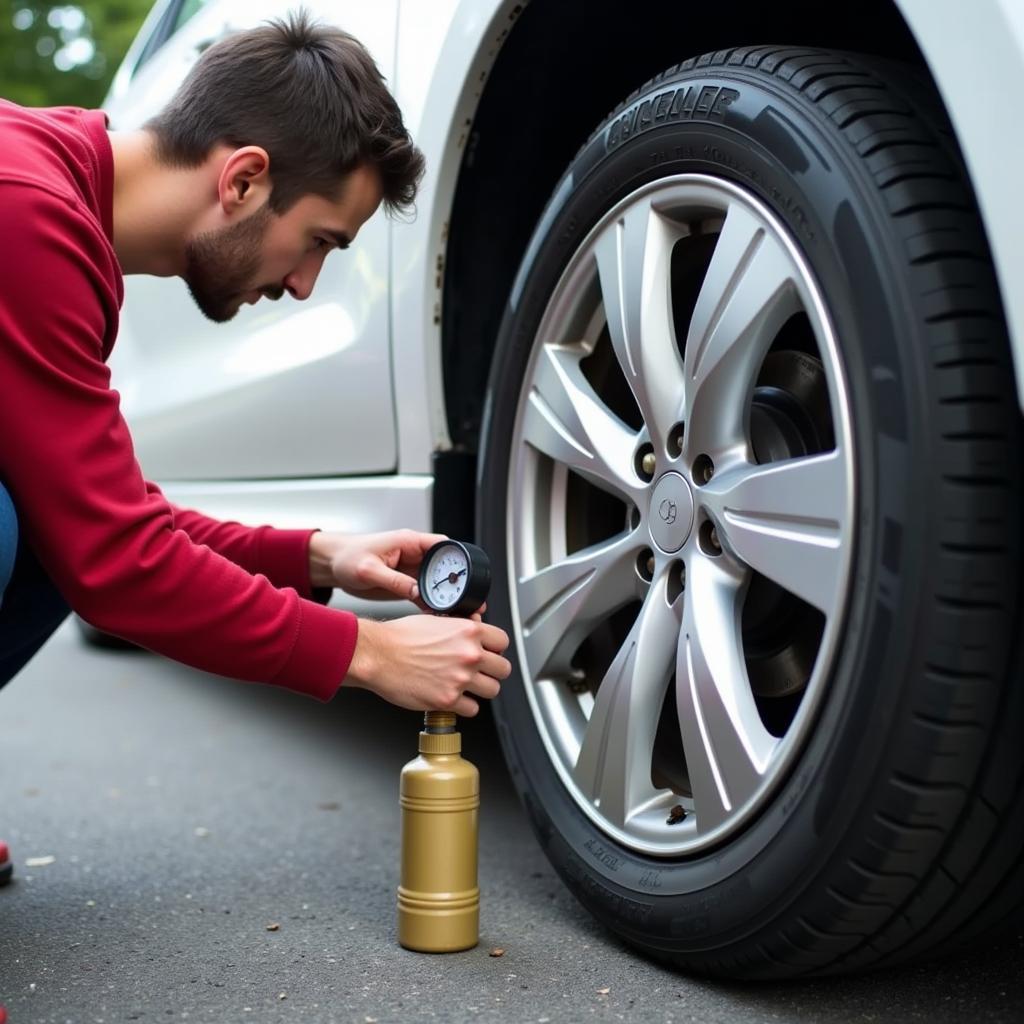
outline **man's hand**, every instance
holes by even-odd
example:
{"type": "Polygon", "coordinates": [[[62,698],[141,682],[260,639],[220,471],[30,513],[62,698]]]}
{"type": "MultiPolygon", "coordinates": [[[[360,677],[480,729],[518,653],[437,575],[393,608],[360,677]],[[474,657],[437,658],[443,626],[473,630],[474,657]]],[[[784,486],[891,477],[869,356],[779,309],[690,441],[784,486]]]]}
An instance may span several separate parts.
{"type": "Polygon", "coordinates": [[[361,618],[357,643],[347,678],[348,683],[370,690],[391,703],[413,710],[447,710],[464,717],[474,717],[480,708],[473,696],[491,699],[501,690],[499,681],[508,677],[512,666],[502,655],[509,642],[507,634],[498,627],[483,623],[478,613],[467,619],[414,615],[383,623],[361,618]]]}
{"type": "Polygon", "coordinates": [[[315,587],[340,587],[353,596],[373,600],[418,599],[417,574],[423,555],[434,544],[445,539],[444,535],[415,532],[411,530],[398,530],[383,533],[349,535],[337,533],[317,532],[311,536],[309,548],[311,584],[315,587]]]}

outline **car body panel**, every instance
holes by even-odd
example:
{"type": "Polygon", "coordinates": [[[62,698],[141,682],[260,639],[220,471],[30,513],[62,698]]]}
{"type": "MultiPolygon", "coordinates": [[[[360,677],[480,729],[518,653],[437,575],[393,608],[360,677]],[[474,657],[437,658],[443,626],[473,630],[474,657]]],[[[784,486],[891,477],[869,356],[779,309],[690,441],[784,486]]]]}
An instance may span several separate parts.
{"type": "MultiPolygon", "coordinates": [[[[229,324],[213,324],[202,318],[181,279],[128,276],[122,328],[110,363],[142,462],[149,474],[162,480],[287,478],[391,472],[397,467],[397,447],[388,337],[388,224],[382,216],[367,222],[350,251],[329,255],[312,298],[300,305],[289,297],[244,308],[229,324]]],[[[255,25],[282,11],[274,0],[227,0],[205,6],[138,70],[138,75],[107,104],[113,128],[136,128],[161,108],[207,44],[232,30],[255,25]]],[[[397,4],[393,0],[368,6],[357,2],[329,3],[308,4],[312,13],[344,22],[373,52],[386,76],[392,72],[397,4]]]]}

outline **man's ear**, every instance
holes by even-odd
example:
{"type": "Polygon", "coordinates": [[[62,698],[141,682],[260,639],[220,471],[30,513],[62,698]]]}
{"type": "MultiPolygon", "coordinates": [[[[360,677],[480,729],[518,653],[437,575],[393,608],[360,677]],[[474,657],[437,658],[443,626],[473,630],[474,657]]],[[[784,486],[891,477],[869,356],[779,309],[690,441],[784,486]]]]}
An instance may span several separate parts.
{"type": "Polygon", "coordinates": [[[269,155],[262,147],[248,146],[230,151],[223,163],[218,183],[218,198],[225,215],[232,216],[244,210],[250,210],[260,206],[265,198],[269,197],[271,186],[269,171],[269,155]]]}

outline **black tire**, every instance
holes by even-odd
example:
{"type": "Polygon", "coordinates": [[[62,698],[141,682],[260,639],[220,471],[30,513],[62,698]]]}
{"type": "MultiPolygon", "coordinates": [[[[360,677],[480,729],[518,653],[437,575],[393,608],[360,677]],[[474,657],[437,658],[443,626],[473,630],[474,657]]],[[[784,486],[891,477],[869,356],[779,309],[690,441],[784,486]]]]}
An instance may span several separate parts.
{"type": "Polygon", "coordinates": [[[563,267],[602,214],[642,184],[673,174],[696,172],[737,182],[771,208],[796,239],[825,296],[849,386],[857,472],[856,554],[842,639],[824,700],[797,761],[763,813],[712,852],[668,861],[638,854],[600,831],[561,784],[537,732],[513,642],[514,670],[494,708],[505,756],[540,843],[569,888],[601,921],[630,943],[688,969],[733,978],[773,978],[845,972],[898,964],[972,946],[1020,920],[1024,897],[1024,692],[1021,669],[1021,424],[1006,328],[984,233],[955,142],[929,85],[913,70],[853,55],[766,46],[726,51],[687,61],[644,86],[606,120],[576,157],[539,224],[505,313],[490,379],[478,506],[478,535],[493,559],[492,618],[512,623],[506,513],[514,416],[538,324],[563,267]],[[693,86],[697,108],[665,100],[693,86]]]}

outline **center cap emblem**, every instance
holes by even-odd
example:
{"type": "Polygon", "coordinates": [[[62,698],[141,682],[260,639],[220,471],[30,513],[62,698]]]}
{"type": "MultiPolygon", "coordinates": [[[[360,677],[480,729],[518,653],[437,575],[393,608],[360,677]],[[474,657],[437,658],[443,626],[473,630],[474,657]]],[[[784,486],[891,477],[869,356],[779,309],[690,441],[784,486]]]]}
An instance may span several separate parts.
{"type": "Polygon", "coordinates": [[[649,518],[651,536],[658,548],[667,553],[675,553],[685,544],[691,531],[694,515],[694,506],[692,494],[686,481],[679,473],[665,473],[654,487],[651,505],[652,513],[649,518]]]}

